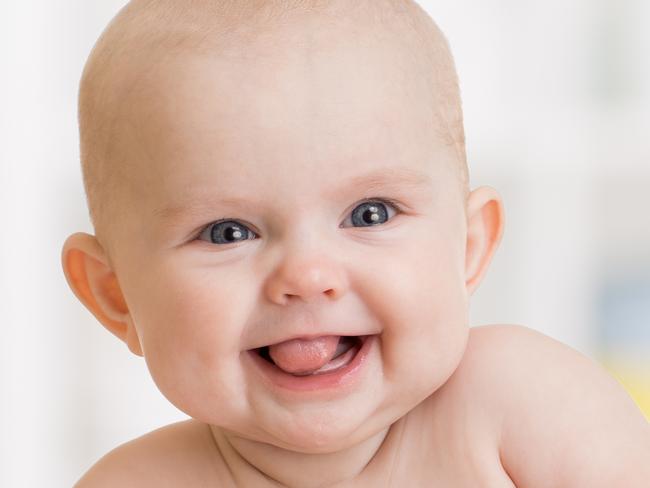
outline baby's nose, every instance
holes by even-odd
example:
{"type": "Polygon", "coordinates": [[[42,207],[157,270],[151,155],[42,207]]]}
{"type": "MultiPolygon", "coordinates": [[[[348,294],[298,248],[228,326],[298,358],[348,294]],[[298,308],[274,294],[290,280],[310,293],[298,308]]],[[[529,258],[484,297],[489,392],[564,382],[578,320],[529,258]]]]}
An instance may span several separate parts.
{"type": "Polygon", "coordinates": [[[307,302],[321,300],[323,297],[334,300],[342,296],[348,288],[347,276],[341,264],[332,259],[322,255],[314,256],[288,255],[269,278],[266,285],[266,293],[270,300],[279,304],[286,304],[293,299],[300,299],[307,302]]]}

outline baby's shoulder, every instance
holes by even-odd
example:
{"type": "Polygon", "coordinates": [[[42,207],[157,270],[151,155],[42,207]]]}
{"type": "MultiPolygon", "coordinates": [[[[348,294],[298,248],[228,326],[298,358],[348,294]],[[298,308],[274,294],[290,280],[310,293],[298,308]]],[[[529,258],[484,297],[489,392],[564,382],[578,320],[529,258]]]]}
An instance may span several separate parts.
{"type": "MultiPolygon", "coordinates": [[[[517,422],[529,395],[529,387],[534,380],[542,363],[547,363],[545,350],[553,350],[564,347],[540,333],[521,325],[495,324],[470,328],[467,345],[458,366],[445,383],[409,414],[415,419],[412,423],[420,426],[428,432],[434,445],[446,446],[457,454],[450,459],[463,459],[472,458],[477,465],[489,460],[500,459],[501,440],[507,422],[517,422]],[[468,432],[471,438],[468,442],[468,432]]],[[[545,369],[545,374],[554,374],[554,364],[545,369]]],[[[487,472],[494,467],[489,464],[482,469],[487,472]]],[[[495,466],[501,470],[504,466],[495,466]]]]}
{"type": "Polygon", "coordinates": [[[91,467],[77,483],[74,488],[125,487],[137,487],[216,486],[215,481],[226,479],[227,469],[221,470],[221,455],[216,447],[208,426],[193,419],[189,419],[160,428],[120,445],[105,455],[91,467]]]}
{"type": "Polygon", "coordinates": [[[472,327],[470,331],[466,351],[458,367],[445,386],[458,388],[462,386],[478,393],[474,387],[489,386],[487,393],[500,394],[497,400],[499,408],[510,407],[517,408],[521,406],[518,402],[531,400],[526,396],[517,394],[517,387],[531,392],[536,385],[548,385],[560,382],[565,383],[572,374],[581,374],[573,379],[585,379],[584,374],[596,375],[613,385],[617,383],[595,361],[567,345],[531,328],[514,324],[494,324],[472,327]]]}
{"type": "Polygon", "coordinates": [[[571,401],[605,401],[609,398],[617,398],[631,407],[635,406],[618,381],[594,360],[569,346],[538,331],[521,325],[509,324],[495,324],[471,327],[466,352],[458,367],[443,388],[453,390],[453,395],[460,395],[466,400],[475,399],[481,402],[481,409],[490,410],[506,424],[510,419],[520,419],[530,412],[535,412],[535,419],[561,414],[571,401]]]}
{"type": "Polygon", "coordinates": [[[584,357],[567,346],[541,333],[522,325],[510,324],[494,324],[470,327],[467,347],[457,368],[440,390],[436,396],[454,401],[466,401],[473,399],[480,402],[483,409],[493,407],[495,414],[509,408],[518,408],[517,402],[523,400],[523,395],[517,395],[518,389],[527,389],[530,385],[531,379],[541,374],[552,375],[559,375],[563,365],[556,360],[561,359],[565,362],[585,361],[584,357]]]}
{"type": "Polygon", "coordinates": [[[505,470],[517,486],[615,486],[615,481],[628,480],[627,486],[642,486],[640,472],[648,469],[644,460],[650,453],[650,428],[636,405],[617,380],[595,361],[572,348],[544,334],[524,326],[503,324],[472,327],[465,354],[455,372],[441,389],[443,402],[452,402],[457,407],[472,408],[471,414],[487,420],[498,441],[499,458],[505,470]]]}

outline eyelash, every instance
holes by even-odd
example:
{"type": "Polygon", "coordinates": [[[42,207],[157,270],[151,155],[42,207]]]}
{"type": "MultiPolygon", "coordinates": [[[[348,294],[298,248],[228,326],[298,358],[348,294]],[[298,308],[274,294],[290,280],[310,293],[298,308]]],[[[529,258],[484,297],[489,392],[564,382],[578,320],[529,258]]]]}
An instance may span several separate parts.
{"type": "MultiPolygon", "coordinates": [[[[353,210],[364,203],[377,202],[389,205],[396,211],[396,215],[392,218],[404,212],[400,204],[394,200],[384,197],[375,197],[373,198],[368,198],[361,201],[353,208],[353,210]]],[[[227,222],[233,222],[248,228],[248,226],[235,219],[226,218],[211,223],[201,228],[194,240],[199,240],[205,231],[220,223],[227,222]]],[[[211,245],[215,246],[223,246],[227,244],[213,243],[209,238],[206,242],[211,245]]],[[[244,241],[237,241],[230,244],[233,244],[244,241]]],[[[371,228],[376,226],[367,226],[371,228]]],[[[359,229],[364,227],[355,227],[359,229]]],[[[254,231],[248,229],[254,234],[254,231]]],[[[251,239],[243,239],[246,240],[253,240],[251,239]]],[[[386,223],[391,220],[390,218],[386,223]]],[[[380,226],[384,224],[379,224],[380,226]]]]}

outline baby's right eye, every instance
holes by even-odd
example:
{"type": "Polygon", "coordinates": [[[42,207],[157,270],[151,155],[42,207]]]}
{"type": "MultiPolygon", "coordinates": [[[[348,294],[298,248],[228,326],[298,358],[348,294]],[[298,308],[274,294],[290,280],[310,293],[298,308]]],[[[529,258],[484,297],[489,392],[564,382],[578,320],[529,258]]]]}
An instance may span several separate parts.
{"type": "Polygon", "coordinates": [[[213,223],[204,228],[197,238],[201,240],[206,240],[214,244],[228,244],[255,238],[255,234],[242,224],[236,221],[230,220],[226,220],[213,223]]]}

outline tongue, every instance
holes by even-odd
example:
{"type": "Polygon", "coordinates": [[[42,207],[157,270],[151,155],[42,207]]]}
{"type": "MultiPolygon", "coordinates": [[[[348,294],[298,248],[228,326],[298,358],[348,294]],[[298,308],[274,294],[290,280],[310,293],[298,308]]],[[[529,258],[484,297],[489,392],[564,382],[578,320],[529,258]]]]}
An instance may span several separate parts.
{"type": "Polygon", "coordinates": [[[340,336],[323,336],[312,339],[296,339],[287,341],[269,346],[269,353],[275,364],[287,373],[298,374],[308,374],[319,369],[326,364],[332,359],[336,352],[340,336]]]}

